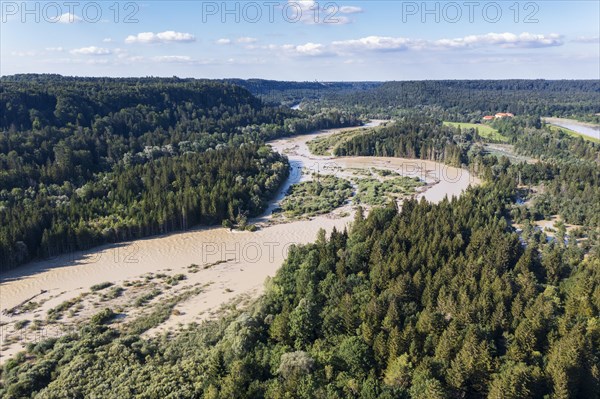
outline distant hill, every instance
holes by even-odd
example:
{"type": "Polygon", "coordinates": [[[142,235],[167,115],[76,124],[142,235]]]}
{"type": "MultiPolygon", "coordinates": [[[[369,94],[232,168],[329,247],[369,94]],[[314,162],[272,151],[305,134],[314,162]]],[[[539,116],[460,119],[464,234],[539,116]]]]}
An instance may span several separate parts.
{"type": "Polygon", "coordinates": [[[0,120],[0,127],[7,128],[13,125],[21,129],[30,129],[37,120],[39,124],[63,127],[70,123],[88,126],[93,120],[130,109],[136,109],[168,115],[166,122],[174,123],[178,112],[200,113],[207,116],[211,114],[216,115],[213,108],[221,109],[216,113],[222,113],[225,108],[238,109],[243,106],[256,113],[264,107],[262,102],[242,87],[216,81],[151,78],[77,78],[54,75],[16,75],[0,78],[0,107],[3,111],[0,120]]]}
{"type": "Polygon", "coordinates": [[[319,81],[307,82],[277,81],[273,80],[251,79],[246,80],[240,79],[224,79],[225,82],[237,85],[245,88],[255,95],[270,103],[275,103],[290,106],[298,103],[304,100],[314,100],[335,94],[358,93],[370,91],[379,87],[384,83],[380,82],[317,82],[319,81]]]}
{"type": "Polygon", "coordinates": [[[339,93],[330,93],[326,98],[326,104],[339,107],[352,107],[358,104],[369,110],[377,110],[393,108],[439,108],[454,114],[466,116],[471,114],[478,118],[486,114],[493,114],[497,112],[509,112],[519,115],[559,116],[593,114],[600,112],[600,81],[596,80],[442,80],[440,81],[416,81],[386,82],[370,90],[339,93]]]}

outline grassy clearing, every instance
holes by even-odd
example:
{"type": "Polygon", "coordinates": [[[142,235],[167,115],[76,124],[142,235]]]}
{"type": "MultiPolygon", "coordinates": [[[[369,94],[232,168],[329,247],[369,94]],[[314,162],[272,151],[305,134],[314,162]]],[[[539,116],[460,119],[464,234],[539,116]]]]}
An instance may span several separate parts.
{"type": "Polygon", "coordinates": [[[331,176],[314,176],[315,180],[301,183],[291,186],[286,197],[281,203],[281,208],[287,217],[313,216],[321,214],[327,213],[340,206],[352,195],[352,186],[347,180],[331,176]]]}
{"type": "Polygon", "coordinates": [[[479,136],[480,136],[486,139],[501,142],[508,142],[508,138],[500,134],[497,130],[490,126],[485,124],[479,124],[456,122],[449,122],[445,121],[444,126],[459,127],[462,129],[477,129],[479,136]]]}
{"type": "Polygon", "coordinates": [[[367,178],[358,180],[358,192],[355,199],[355,203],[361,203],[373,206],[378,205],[383,205],[392,200],[398,200],[403,199],[412,195],[416,192],[416,188],[426,184],[417,178],[402,177],[397,177],[381,181],[374,179],[367,178]]]}

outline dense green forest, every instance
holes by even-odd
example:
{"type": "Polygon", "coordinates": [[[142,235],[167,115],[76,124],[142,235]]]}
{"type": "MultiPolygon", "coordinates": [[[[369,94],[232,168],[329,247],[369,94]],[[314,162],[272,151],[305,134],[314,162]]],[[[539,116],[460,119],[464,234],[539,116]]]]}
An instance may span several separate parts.
{"type": "Polygon", "coordinates": [[[225,82],[243,87],[264,101],[270,103],[291,106],[299,104],[303,102],[319,100],[326,96],[354,93],[367,92],[380,86],[383,82],[306,82],[278,81],[258,79],[224,79],[225,82]]]}
{"type": "MultiPolygon", "coordinates": [[[[466,161],[464,155],[465,151],[461,151],[460,138],[454,141],[455,129],[442,125],[439,121],[419,115],[411,115],[395,123],[372,131],[366,134],[358,134],[340,142],[333,150],[335,156],[384,156],[414,158],[444,162],[454,165],[459,166],[466,161]]],[[[465,140],[472,141],[471,135],[465,134],[465,140]]]]}
{"type": "MultiPolygon", "coordinates": [[[[535,117],[519,117],[513,119],[498,121],[493,124],[513,144],[515,153],[542,160],[534,163],[515,163],[509,173],[525,185],[539,187],[542,192],[533,199],[531,207],[523,206],[515,211],[519,220],[539,220],[558,214],[568,223],[590,227],[598,234],[600,227],[600,145],[595,143],[554,131],[544,125],[535,117]]],[[[334,154],[340,156],[388,156],[427,159],[470,168],[473,172],[488,180],[496,180],[499,168],[488,168],[491,158],[497,163],[506,163],[510,161],[487,156],[484,139],[478,135],[477,129],[461,129],[443,125],[441,121],[420,112],[414,112],[393,124],[353,136],[340,142],[334,149],[334,154]]]]}
{"type": "Polygon", "coordinates": [[[2,395],[12,399],[36,394],[41,398],[113,397],[300,398],[534,398],[549,395],[553,398],[595,398],[600,392],[599,356],[600,264],[596,257],[586,259],[574,248],[560,245],[544,248],[541,259],[537,254],[541,246],[533,240],[525,249],[505,219],[516,182],[505,174],[496,184],[473,189],[460,198],[434,205],[413,201],[405,203],[400,213],[393,207],[379,208],[364,220],[359,212],[349,232],[333,231],[329,240],[322,233],[314,244],[292,249],[284,266],[267,286],[267,292],[254,307],[229,319],[189,328],[175,337],[164,337],[149,341],[105,325],[108,317],[100,317],[75,335],[31,345],[27,357],[20,356],[4,365],[2,395]]]}
{"type": "Polygon", "coordinates": [[[517,119],[512,121],[503,121],[499,127],[504,134],[513,138],[515,150],[520,153],[540,159],[540,162],[516,165],[513,169],[524,184],[538,186],[542,189],[533,202],[533,207],[529,209],[521,208],[523,212],[520,217],[526,217],[533,220],[560,214],[567,223],[592,227],[596,233],[600,235],[600,145],[580,138],[575,138],[560,132],[555,132],[546,126],[540,129],[529,127],[521,120],[517,119]]]}
{"type": "Polygon", "coordinates": [[[19,75],[0,78],[0,267],[11,267],[40,256],[87,248],[102,243],[113,242],[184,229],[200,223],[220,223],[224,219],[257,215],[288,172],[287,161],[260,145],[268,139],[325,128],[358,125],[360,121],[348,115],[333,111],[311,114],[266,105],[243,88],[226,83],[188,79],[141,79],[72,78],[55,75],[19,75]]]}
{"type": "MultiPolygon", "coordinates": [[[[282,81],[259,79],[223,79],[211,80],[207,79],[161,78],[160,81],[166,83],[182,83],[189,82],[218,84],[222,83],[247,89],[252,94],[268,104],[275,105],[293,106],[303,101],[318,100],[326,96],[349,93],[370,91],[382,85],[382,82],[324,82],[314,81],[310,82],[282,81]]],[[[48,75],[24,74],[5,77],[4,81],[23,82],[29,83],[33,81],[42,83],[49,82],[62,82],[66,80],[97,83],[114,81],[112,79],[86,78],[79,77],[71,78],[58,75],[48,75]]],[[[120,79],[121,82],[127,81],[139,84],[154,83],[158,80],[154,78],[136,78],[132,79],[120,79]]]]}
{"type": "Polygon", "coordinates": [[[246,144],[237,149],[227,147],[202,153],[192,153],[174,157],[164,157],[152,162],[130,166],[119,166],[98,180],[75,187],[67,181],[61,186],[40,184],[35,191],[15,188],[4,202],[6,208],[3,213],[10,222],[4,229],[10,237],[22,238],[14,248],[0,247],[0,251],[9,265],[22,263],[34,255],[45,257],[65,252],[89,248],[100,243],[124,241],[188,228],[200,224],[216,224],[225,219],[234,221],[241,212],[248,216],[258,216],[288,174],[288,160],[264,147],[258,151],[255,145],[246,144]],[[39,251],[31,254],[28,249],[39,251]]]}
{"type": "MultiPolygon", "coordinates": [[[[320,232],[314,244],[292,247],[284,264],[258,301],[225,317],[151,339],[140,335],[168,318],[176,302],[159,303],[152,312],[116,325],[114,309],[103,309],[76,333],[27,345],[27,350],[6,362],[0,373],[0,397],[79,398],[393,398],[586,399],[600,396],[600,145],[550,129],[541,122],[540,115],[588,115],[598,111],[599,82],[544,81],[392,82],[368,89],[326,94],[310,105],[336,106],[315,114],[268,106],[240,88],[218,82],[169,79],[160,81],[72,79],[53,76],[17,77],[2,80],[2,107],[11,106],[11,123],[2,122],[0,214],[2,242],[9,243],[0,256],[18,263],[16,255],[45,256],[71,242],[112,241],[181,229],[196,223],[234,222],[241,215],[258,213],[288,172],[287,160],[263,145],[266,139],[323,127],[358,123],[351,114],[394,116],[394,124],[346,136],[333,150],[336,155],[395,156],[435,160],[466,168],[481,178],[483,184],[437,204],[407,199],[399,210],[393,202],[372,209],[367,217],[359,207],[353,223],[345,231],[320,232]],[[506,155],[499,155],[476,129],[444,126],[443,120],[477,120],[483,112],[514,111],[518,117],[493,122],[492,126],[506,139],[506,155]],[[91,109],[62,119],[54,113],[59,101],[27,117],[39,95],[59,98],[87,93],[72,104],[91,109]],[[97,91],[121,89],[127,94],[149,87],[149,109],[123,95],[120,109],[111,111],[97,91]],[[579,228],[577,234],[559,230],[553,240],[532,228],[533,221],[556,215],[579,228]],[[194,85],[213,94],[214,105],[203,102],[183,106],[185,91],[194,85]],[[155,131],[146,130],[147,117],[154,112],[174,117],[155,131]],[[127,113],[122,131],[112,118],[121,112],[127,113]],[[28,231],[40,235],[30,243],[22,240],[28,231]],[[156,100],[156,95],[173,89],[172,97],[156,100]],[[98,130],[94,123],[105,119],[108,126],[98,130]],[[520,233],[512,225],[518,222],[524,226],[520,233]],[[229,104],[227,94],[238,97],[229,104]]],[[[323,188],[313,183],[307,191],[319,199],[323,188]]],[[[277,101],[289,101],[282,92],[277,101]]]]}
{"type": "Polygon", "coordinates": [[[516,115],[573,117],[584,120],[600,122],[600,80],[579,80],[575,81],[563,80],[448,80],[446,81],[419,81],[387,82],[368,90],[360,90],[325,93],[322,99],[306,104],[305,109],[319,109],[325,106],[346,109],[373,117],[384,117],[397,114],[402,111],[418,109],[427,111],[433,116],[447,120],[461,122],[479,122],[484,115],[493,115],[498,112],[510,112],[516,115]]]}
{"type": "MultiPolygon", "coordinates": [[[[30,345],[27,353],[7,362],[1,375],[5,397],[105,397],[308,398],[595,398],[600,394],[600,254],[570,241],[548,241],[539,233],[528,232],[519,237],[509,223],[519,208],[514,204],[523,185],[543,182],[563,186],[573,180],[572,196],[597,195],[597,164],[596,144],[550,131],[530,131],[518,143],[521,152],[543,155],[545,162],[512,164],[507,158],[486,154],[475,131],[448,130],[430,120],[431,136],[417,130],[426,142],[447,133],[447,142],[462,143],[466,163],[487,181],[483,186],[470,189],[460,197],[434,205],[407,199],[400,212],[392,205],[373,210],[365,220],[360,209],[349,231],[333,231],[328,239],[323,231],[314,244],[293,248],[278,275],[267,284],[267,292],[254,306],[221,320],[191,327],[173,337],[166,336],[148,340],[137,335],[163,320],[150,317],[118,330],[110,326],[111,310],[104,311],[77,334],[30,345]],[[575,161],[584,167],[577,176],[575,161]],[[540,143],[529,135],[546,137],[540,143]],[[562,150],[573,151],[567,158],[562,150]]],[[[412,120],[392,128],[409,132],[412,120]]],[[[594,225],[598,220],[586,214],[583,223],[594,225]]],[[[574,209],[575,200],[557,210],[574,209]]],[[[548,192],[549,198],[560,202],[562,197],[548,192]]],[[[581,206],[595,207],[597,203],[591,201],[581,206]]],[[[502,130],[507,135],[517,127],[502,130]]]]}

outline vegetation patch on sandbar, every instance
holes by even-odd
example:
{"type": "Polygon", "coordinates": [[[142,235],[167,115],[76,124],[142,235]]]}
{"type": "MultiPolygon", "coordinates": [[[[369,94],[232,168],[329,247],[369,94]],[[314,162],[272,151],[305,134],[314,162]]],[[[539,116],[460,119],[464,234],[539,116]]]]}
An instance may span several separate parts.
{"type": "Polygon", "coordinates": [[[313,216],[330,212],[336,208],[340,207],[353,193],[352,187],[349,181],[333,176],[324,176],[315,176],[314,180],[300,183],[291,186],[286,197],[281,203],[281,209],[287,217],[313,216]]]}
{"type": "Polygon", "coordinates": [[[402,176],[388,179],[381,181],[376,179],[368,178],[357,179],[358,191],[355,198],[355,202],[373,206],[378,205],[383,205],[387,203],[391,200],[401,200],[409,197],[415,194],[417,188],[426,185],[417,177],[412,178],[410,177],[402,176]]]}

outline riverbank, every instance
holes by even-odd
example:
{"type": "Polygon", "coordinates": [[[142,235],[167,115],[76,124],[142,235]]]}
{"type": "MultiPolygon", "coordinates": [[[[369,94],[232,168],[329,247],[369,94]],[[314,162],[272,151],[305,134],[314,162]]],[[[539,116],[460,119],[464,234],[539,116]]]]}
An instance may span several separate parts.
{"type": "Polygon", "coordinates": [[[600,125],[585,122],[581,122],[576,120],[564,118],[558,118],[549,117],[545,118],[541,118],[544,122],[563,129],[569,134],[582,137],[598,143],[600,143],[600,125]]]}

